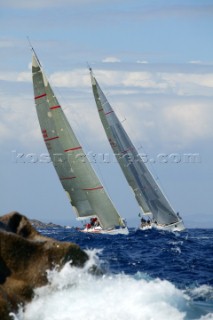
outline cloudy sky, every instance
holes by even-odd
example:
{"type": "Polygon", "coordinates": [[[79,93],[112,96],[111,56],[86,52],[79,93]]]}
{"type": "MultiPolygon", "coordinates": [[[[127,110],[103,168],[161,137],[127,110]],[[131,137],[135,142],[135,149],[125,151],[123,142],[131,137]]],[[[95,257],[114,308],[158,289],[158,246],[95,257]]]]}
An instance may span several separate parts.
{"type": "Polygon", "coordinates": [[[23,0],[0,0],[0,113],[1,175],[0,190],[1,194],[0,215],[16,210],[32,218],[64,224],[76,225],[74,214],[51,163],[41,162],[41,155],[47,153],[40,131],[34,104],[31,74],[31,51],[27,38],[29,37],[60,102],[85,151],[95,155],[93,165],[120,214],[127,219],[129,225],[137,227],[139,222],[138,214],[140,210],[124,178],[118,165],[113,159],[109,145],[97,114],[89,77],[88,64],[93,68],[95,76],[133,141],[176,211],[180,212],[187,227],[213,227],[213,206],[211,201],[213,176],[212,162],[213,156],[212,140],[213,136],[213,4],[212,0],[62,0],[39,0],[35,1],[23,0]]]}

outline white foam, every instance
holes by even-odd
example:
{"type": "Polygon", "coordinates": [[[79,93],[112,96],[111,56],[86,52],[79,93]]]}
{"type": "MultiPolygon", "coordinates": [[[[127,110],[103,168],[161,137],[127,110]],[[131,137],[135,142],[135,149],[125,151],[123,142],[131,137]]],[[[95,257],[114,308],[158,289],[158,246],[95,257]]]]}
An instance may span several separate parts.
{"type": "MultiPolygon", "coordinates": [[[[176,288],[172,283],[158,279],[150,279],[144,274],[138,273],[135,277],[122,274],[98,276],[91,275],[88,271],[93,263],[98,261],[94,251],[90,251],[90,259],[83,269],[72,267],[67,263],[60,272],[54,270],[48,272],[49,284],[35,291],[35,297],[32,302],[27,305],[24,310],[20,308],[16,320],[23,320],[86,320],[161,320],[171,319],[174,320],[181,320],[186,319],[186,315],[190,302],[190,298],[181,291],[176,288]]],[[[204,319],[212,319],[210,318],[201,318],[204,319]]]]}
{"type": "Polygon", "coordinates": [[[211,313],[212,314],[208,314],[206,315],[201,317],[200,320],[213,320],[213,314],[211,313]]]}
{"type": "Polygon", "coordinates": [[[212,287],[209,285],[202,285],[199,287],[197,287],[191,290],[190,289],[190,294],[193,298],[197,299],[198,298],[202,298],[210,300],[213,300],[213,287],[212,287]]]}

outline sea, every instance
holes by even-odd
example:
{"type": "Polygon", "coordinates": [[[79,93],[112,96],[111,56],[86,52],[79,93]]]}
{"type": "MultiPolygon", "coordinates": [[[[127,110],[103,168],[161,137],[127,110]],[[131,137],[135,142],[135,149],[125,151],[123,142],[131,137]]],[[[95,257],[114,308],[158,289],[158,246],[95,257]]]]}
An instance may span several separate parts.
{"type": "Polygon", "coordinates": [[[18,313],[13,316],[14,320],[182,320],[197,319],[208,320],[213,319],[213,229],[189,229],[185,231],[176,233],[151,229],[143,231],[131,228],[129,235],[115,235],[85,234],[78,231],[74,228],[51,228],[43,230],[39,230],[43,235],[52,237],[60,241],[73,242],[77,244],[89,254],[89,260],[83,268],[71,267],[68,262],[60,271],[56,268],[47,272],[49,282],[46,286],[36,289],[34,299],[24,307],[20,306],[18,313]],[[91,273],[91,269],[94,263],[101,272],[91,273]]]}

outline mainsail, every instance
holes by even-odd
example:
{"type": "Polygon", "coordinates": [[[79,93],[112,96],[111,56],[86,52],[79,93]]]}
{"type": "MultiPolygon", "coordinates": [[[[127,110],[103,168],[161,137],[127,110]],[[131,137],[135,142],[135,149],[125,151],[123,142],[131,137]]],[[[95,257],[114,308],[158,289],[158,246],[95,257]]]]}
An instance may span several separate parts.
{"type": "Polygon", "coordinates": [[[175,212],[166,198],[137,151],[111,106],[100,87],[90,68],[91,79],[93,92],[100,118],[111,146],[130,187],[131,187],[135,195],[135,197],[144,214],[152,214],[152,220],[159,225],[167,225],[176,223],[182,221],[175,212]]]}
{"type": "Polygon", "coordinates": [[[33,52],[32,65],[33,83],[36,109],[40,125],[44,140],[54,166],[62,185],[69,197],[72,206],[76,214],[79,219],[87,218],[93,216],[97,216],[99,220],[100,224],[103,229],[108,229],[118,227],[124,227],[124,223],[115,208],[107,194],[90,164],[62,109],[43,71],[36,55],[33,52]]]}

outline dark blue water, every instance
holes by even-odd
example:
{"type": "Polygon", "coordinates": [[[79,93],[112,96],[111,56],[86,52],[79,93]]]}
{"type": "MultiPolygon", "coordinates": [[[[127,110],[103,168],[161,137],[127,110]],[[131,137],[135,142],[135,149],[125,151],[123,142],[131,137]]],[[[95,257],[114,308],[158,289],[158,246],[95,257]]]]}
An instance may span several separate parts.
{"type": "Polygon", "coordinates": [[[138,277],[142,274],[147,276],[147,278],[154,279],[158,278],[162,280],[167,280],[184,292],[195,302],[202,312],[198,312],[199,316],[203,314],[211,313],[212,318],[210,317],[202,319],[213,319],[213,229],[192,229],[179,233],[151,230],[142,231],[131,229],[128,236],[122,235],[117,235],[85,234],[78,231],[74,229],[59,229],[39,230],[44,234],[61,241],[73,242],[79,245],[83,249],[101,249],[98,255],[101,261],[101,265],[107,274],[124,274],[138,277]]]}
{"type": "Polygon", "coordinates": [[[118,273],[123,272],[127,274],[134,274],[139,271],[144,272],[153,277],[169,280],[177,286],[182,288],[192,284],[199,285],[207,284],[213,287],[213,229],[190,229],[185,232],[175,233],[153,230],[149,230],[143,231],[130,229],[130,233],[128,236],[122,235],[110,236],[112,235],[90,234],[81,233],[73,229],[55,229],[51,231],[47,230],[50,236],[61,241],[73,242],[79,244],[82,249],[103,249],[99,255],[103,261],[103,266],[114,273],[118,273]]]}

